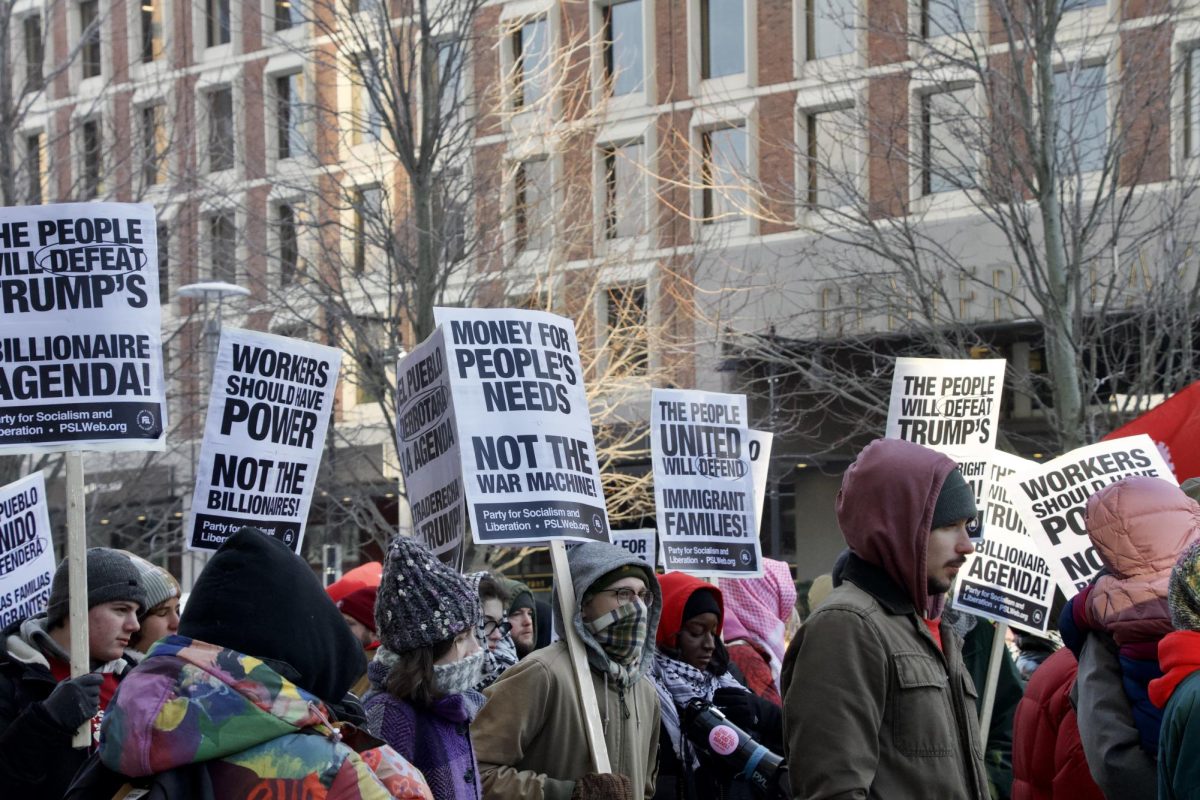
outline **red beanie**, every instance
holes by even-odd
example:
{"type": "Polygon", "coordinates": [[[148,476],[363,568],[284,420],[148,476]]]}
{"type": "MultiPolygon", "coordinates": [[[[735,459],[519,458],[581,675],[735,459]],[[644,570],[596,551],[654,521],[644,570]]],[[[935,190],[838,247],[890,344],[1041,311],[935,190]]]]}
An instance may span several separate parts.
{"type": "Polygon", "coordinates": [[[351,617],[372,631],[376,633],[375,611],[377,587],[368,586],[353,591],[337,602],[338,609],[343,613],[351,617]]]}
{"type": "MultiPolygon", "coordinates": [[[[719,617],[723,622],[723,598],[719,588],[683,572],[671,572],[658,576],[663,598],[663,608],[656,635],[656,642],[661,646],[672,648],[677,647],[676,638],[684,622],[684,611],[692,595],[697,592],[710,592],[720,610],[719,617]]],[[[721,630],[720,621],[715,632],[719,635],[721,630]]]]}

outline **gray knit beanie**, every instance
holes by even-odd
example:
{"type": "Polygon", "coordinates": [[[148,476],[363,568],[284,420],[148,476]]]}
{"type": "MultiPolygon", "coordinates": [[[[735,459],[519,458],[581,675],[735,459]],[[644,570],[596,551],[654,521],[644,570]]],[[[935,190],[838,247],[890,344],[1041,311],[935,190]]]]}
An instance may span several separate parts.
{"type": "MultiPolygon", "coordinates": [[[[137,603],[140,610],[146,608],[145,594],[138,569],[130,559],[119,551],[110,548],[96,547],[87,550],[87,605],[89,609],[106,602],[124,600],[137,603]]],[[[69,585],[67,560],[63,559],[59,564],[53,578],[47,611],[47,628],[54,628],[69,614],[69,585]]]]}
{"type": "Polygon", "coordinates": [[[398,537],[389,545],[375,607],[376,631],[384,647],[395,653],[405,653],[452,639],[465,630],[474,629],[482,617],[478,596],[463,577],[444,564],[423,545],[410,537],[398,537]]]}
{"type": "Polygon", "coordinates": [[[127,551],[118,551],[130,558],[138,570],[141,583],[144,591],[145,601],[138,615],[139,621],[143,620],[156,607],[170,599],[181,597],[181,589],[177,579],[165,569],[141,557],[127,551]]]}

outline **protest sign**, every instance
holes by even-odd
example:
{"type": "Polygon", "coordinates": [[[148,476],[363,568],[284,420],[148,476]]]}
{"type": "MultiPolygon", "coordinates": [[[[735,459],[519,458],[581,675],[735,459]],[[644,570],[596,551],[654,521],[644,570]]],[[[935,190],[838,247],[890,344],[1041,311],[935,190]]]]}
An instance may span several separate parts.
{"type": "Polygon", "coordinates": [[[114,203],[90,203],[0,208],[0,453],[63,450],[163,450],[166,413],[163,375],[155,216],[152,206],[114,203]]]}
{"type": "Polygon", "coordinates": [[[397,364],[397,449],[411,512],[414,535],[426,544],[433,553],[444,559],[460,548],[465,532],[464,501],[459,447],[442,328],[438,329],[397,364]]]}
{"type": "Polygon", "coordinates": [[[984,508],[988,494],[987,481],[989,457],[996,443],[1000,405],[1006,363],[1005,359],[952,359],[898,358],[895,365],[885,437],[902,439],[926,446],[950,456],[958,463],[962,474],[974,491],[978,508],[984,508]]]}
{"type": "Polygon", "coordinates": [[[983,509],[983,539],[975,544],[976,552],[968,556],[956,580],[951,605],[957,609],[1037,634],[1045,633],[1049,622],[1055,587],[1048,565],[1039,548],[1027,533],[1001,479],[1015,473],[1022,473],[1037,467],[1036,463],[996,449],[991,456],[987,501],[983,509]]]}
{"type": "Polygon", "coordinates": [[[544,312],[513,309],[437,308],[434,320],[442,327],[464,483],[474,542],[481,544],[518,544],[558,539],[609,541],[609,527],[575,330],[572,320],[544,312]]]}
{"type": "Polygon", "coordinates": [[[631,554],[641,559],[653,569],[656,565],[655,528],[647,528],[643,529],[623,530],[611,531],[612,543],[627,550],[631,554]]]}
{"type": "Polygon", "coordinates": [[[762,558],[755,511],[755,490],[749,454],[745,396],[700,391],[653,389],[651,400],[651,444],[657,518],[665,568],[703,575],[731,577],[762,575],[762,558]]]}
{"type": "Polygon", "coordinates": [[[1001,482],[1026,529],[1048,562],[1052,576],[1068,598],[1087,585],[1103,565],[1087,534],[1085,519],[1087,500],[1096,491],[1127,476],[1146,475],[1174,482],[1172,473],[1155,444],[1146,434],[1104,441],[1077,449],[1046,463],[1002,478],[1001,482]]]}
{"type": "Polygon", "coordinates": [[[204,436],[201,447],[188,544],[190,548],[214,550],[242,526],[256,526],[299,552],[324,444],[342,354],[339,349],[265,333],[228,328],[221,331],[204,436]]]}
{"type": "Polygon", "coordinates": [[[755,517],[757,521],[756,526],[756,531],[761,530],[763,511],[769,476],[771,451],[774,433],[755,430],[748,430],[748,453],[750,460],[751,474],[754,486],[755,517]]]}
{"type": "Polygon", "coordinates": [[[45,610],[56,565],[46,499],[44,476],[40,471],[0,488],[0,629],[16,621],[33,617],[45,610]]]}

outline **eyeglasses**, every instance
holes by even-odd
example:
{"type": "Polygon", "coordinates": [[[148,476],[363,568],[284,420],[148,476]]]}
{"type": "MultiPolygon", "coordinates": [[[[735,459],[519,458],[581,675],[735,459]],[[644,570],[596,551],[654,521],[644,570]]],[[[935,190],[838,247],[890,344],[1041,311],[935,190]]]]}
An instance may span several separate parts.
{"type": "Polygon", "coordinates": [[[606,593],[612,593],[616,598],[620,605],[624,605],[633,602],[635,598],[640,599],[643,605],[648,608],[654,604],[654,595],[648,590],[635,591],[634,589],[626,587],[621,588],[596,590],[595,594],[606,593]]]}
{"type": "Polygon", "coordinates": [[[485,638],[489,636],[494,632],[499,630],[502,636],[507,634],[511,631],[512,625],[507,620],[503,621],[498,621],[490,619],[486,619],[480,627],[485,638]]]}

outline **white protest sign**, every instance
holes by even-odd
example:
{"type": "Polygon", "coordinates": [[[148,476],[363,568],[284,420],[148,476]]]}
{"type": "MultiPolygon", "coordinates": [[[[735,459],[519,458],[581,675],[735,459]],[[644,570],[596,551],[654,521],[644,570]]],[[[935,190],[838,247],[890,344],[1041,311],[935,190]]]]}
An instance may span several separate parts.
{"type": "Polygon", "coordinates": [[[610,541],[609,527],[574,324],[571,320],[544,312],[513,309],[436,308],[435,320],[443,329],[465,490],[474,542],[489,545],[543,542],[554,539],[610,541]]]}
{"type": "Polygon", "coordinates": [[[755,490],[750,461],[745,396],[690,390],[653,389],[651,400],[651,443],[657,519],[665,570],[715,576],[761,576],[762,558],[755,511],[755,490]]]}
{"type": "Polygon", "coordinates": [[[56,565],[46,499],[44,476],[40,471],[0,488],[0,629],[16,621],[35,616],[45,610],[56,565]]]}
{"type": "Polygon", "coordinates": [[[441,327],[399,362],[397,370],[397,449],[416,537],[425,543],[434,554],[443,557],[456,551],[464,538],[465,526],[461,462],[443,335],[441,327]]]}
{"type": "Polygon", "coordinates": [[[52,450],[162,450],[165,442],[166,410],[163,374],[155,214],[152,206],[143,204],[81,203],[0,209],[0,454],[52,450]]]}
{"type": "Polygon", "coordinates": [[[969,555],[956,580],[951,605],[963,611],[1039,634],[1047,631],[1055,586],[1047,563],[1040,549],[1029,536],[1001,481],[1006,476],[1036,468],[1036,463],[996,449],[991,457],[987,502],[983,514],[983,539],[975,544],[976,552],[969,555]]]}
{"type": "Polygon", "coordinates": [[[230,535],[247,525],[259,528],[299,552],[325,440],[342,355],[341,350],[272,334],[226,328],[221,333],[197,475],[188,545],[192,549],[217,549],[230,535]]]}
{"type": "Polygon", "coordinates": [[[612,543],[627,550],[631,554],[641,559],[653,569],[655,565],[656,558],[655,537],[656,532],[654,528],[644,528],[646,529],[616,530],[611,532],[612,543]]]}
{"type": "Polygon", "coordinates": [[[761,530],[765,499],[769,477],[771,451],[774,433],[755,430],[748,430],[748,449],[751,473],[754,485],[755,517],[757,521],[756,532],[761,530]]]}
{"type": "Polygon", "coordinates": [[[1047,560],[1053,577],[1066,596],[1071,597],[1087,585],[1103,565],[1087,534],[1085,520],[1087,500],[1096,491],[1127,476],[1143,475],[1161,478],[1174,483],[1173,473],[1151,438],[1141,435],[1104,441],[1077,449],[1044,464],[1037,464],[1032,469],[1005,477],[1001,481],[1029,534],[1047,560]]]}
{"type": "Polygon", "coordinates": [[[983,510],[987,496],[987,476],[990,453],[995,447],[1006,363],[1005,359],[954,359],[896,358],[885,436],[917,443],[946,454],[958,462],[962,474],[975,493],[977,505],[983,510]]]}

